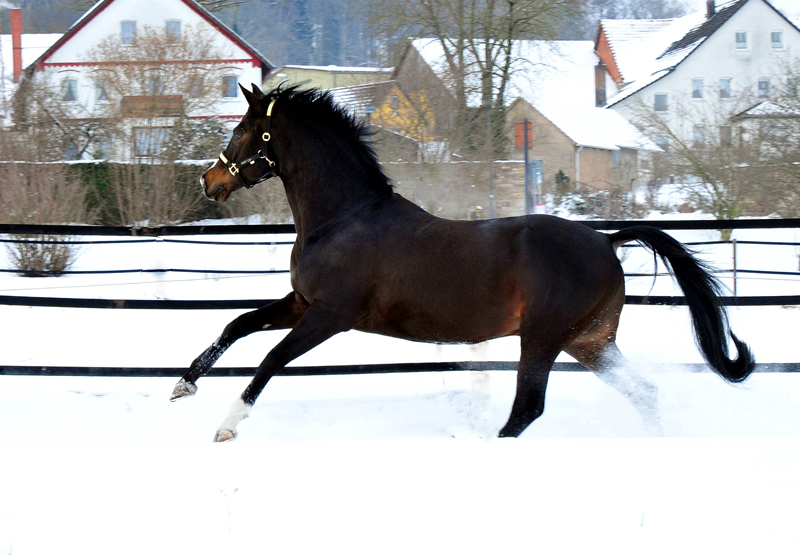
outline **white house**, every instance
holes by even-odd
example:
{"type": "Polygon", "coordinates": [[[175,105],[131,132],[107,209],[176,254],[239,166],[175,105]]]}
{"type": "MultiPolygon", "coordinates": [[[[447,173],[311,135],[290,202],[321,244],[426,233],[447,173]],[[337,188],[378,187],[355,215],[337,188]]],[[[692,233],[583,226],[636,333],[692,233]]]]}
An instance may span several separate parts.
{"type": "Polygon", "coordinates": [[[706,12],[675,19],[656,22],[602,21],[596,42],[597,51],[609,73],[623,90],[609,98],[607,106],[632,120],[641,119],[643,113],[649,111],[659,116],[688,140],[703,141],[707,131],[702,122],[715,119],[715,114],[734,114],[769,98],[778,90],[797,90],[797,79],[787,75],[787,64],[800,59],[800,29],[766,0],[738,0],[719,6],[710,0],[706,12]],[[646,24],[654,28],[648,33],[641,30],[646,24]]]}
{"type": "MultiPolygon", "coordinates": [[[[101,117],[105,103],[109,101],[98,76],[109,63],[90,59],[89,53],[105,40],[114,39],[120,50],[135,44],[137,35],[147,30],[163,30],[179,42],[190,28],[194,36],[202,36],[217,55],[214,59],[180,60],[186,66],[214,67],[219,82],[210,88],[219,92],[218,101],[207,103],[200,109],[189,110],[188,116],[193,118],[219,117],[229,122],[231,129],[246,112],[247,104],[238,87],[240,83],[249,88],[251,83],[260,84],[274,67],[265,57],[232,30],[194,0],[100,0],[35,60],[26,73],[26,78],[49,83],[65,103],[71,105],[71,112],[75,118],[101,117]]],[[[170,91],[170,83],[159,83],[154,76],[154,84],[146,94],[151,98],[162,103],[165,108],[164,126],[170,126],[170,118],[186,99],[170,91]]],[[[135,118],[137,106],[141,104],[142,92],[133,92],[138,98],[122,97],[123,112],[135,118]]],[[[126,64],[147,64],[148,60],[140,60],[126,64]]]]}

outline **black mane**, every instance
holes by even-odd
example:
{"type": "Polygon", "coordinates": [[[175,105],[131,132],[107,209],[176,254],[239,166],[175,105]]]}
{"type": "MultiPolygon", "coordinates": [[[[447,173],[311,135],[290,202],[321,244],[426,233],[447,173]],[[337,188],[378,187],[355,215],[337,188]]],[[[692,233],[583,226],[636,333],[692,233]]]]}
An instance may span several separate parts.
{"type": "Polygon", "coordinates": [[[299,111],[316,122],[331,129],[332,133],[344,139],[352,148],[368,173],[370,180],[370,185],[382,192],[389,194],[393,191],[391,182],[384,172],[373,145],[371,138],[374,134],[365,123],[360,121],[342,106],[336,103],[329,92],[318,89],[299,90],[297,85],[284,88],[280,86],[265,95],[261,102],[266,106],[271,100],[276,100],[276,107],[284,103],[294,107],[298,107],[299,111]]]}

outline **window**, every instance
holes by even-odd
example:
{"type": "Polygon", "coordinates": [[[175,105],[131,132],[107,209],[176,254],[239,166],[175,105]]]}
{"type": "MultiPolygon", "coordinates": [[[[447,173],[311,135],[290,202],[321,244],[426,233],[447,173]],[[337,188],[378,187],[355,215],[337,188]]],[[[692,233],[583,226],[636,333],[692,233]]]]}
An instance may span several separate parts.
{"type": "Polygon", "coordinates": [[[236,76],[223,76],[222,81],[222,94],[223,98],[238,98],[238,81],[236,76]]]}
{"type": "Polygon", "coordinates": [[[394,111],[398,111],[400,107],[400,104],[399,95],[391,95],[390,98],[390,109],[394,111]]]}
{"type": "Polygon", "coordinates": [[[719,128],[720,140],[720,145],[723,147],[728,147],[732,146],[732,137],[733,139],[732,130],[732,126],[722,126],[719,128]]]}
{"type": "Polygon", "coordinates": [[[731,86],[731,78],[724,77],[719,79],[719,95],[720,99],[730,99],[732,95],[731,86]]]}
{"type": "Polygon", "coordinates": [[[701,78],[693,78],[692,81],[692,99],[704,99],[704,80],[701,78]]]}
{"type": "Polygon", "coordinates": [[[757,96],[760,98],[768,98],[770,93],[770,83],[769,78],[763,77],[758,79],[758,85],[757,96]]]}
{"type": "Polygon", "coordinates": [[[156,127],[154,128],[134,128],[134,153],[136,157],[152,157],[158,155],[164,150],[169,129],[164,127],[156,127]]]}
{"type": "Polygon", "coordinates": [[[670,137],[666,135],[660,135],[655,137],[655,141],[656,145],[666,152],[669,148],[670,142],[670,137]]]}
{"type": "Polygon", "coordinates": [[[121,45],[129,45],[133,44],[135,38],[136,30],[136,22],[128,20],[121,22],[121,45]]]}
{"type": "Polygon", "coordinates": [[[61,100],[67,102],[73,102],[77,100],[77,79],[73,78],[65,78],[61,83],[61,100]]]}
{"type": "Polygon", "coordinates": [[[783,40],[782,31],[771,31],[771,46],[773,50],[779,50],[783,49],[783,40]]]}
{"type": "Polygon", "coordinates": [[[616,165],[620,165],[621,163],[621,150],[617,149],[619,150],[616,150],[612,151],[613,155],[613,164],[616,165]]]}
{"type": "MultiPolygon", "coordinates": [[[[521,150],[525,148],[525,141],[524,132],[525,122],[515,124],[515,145],[516,149],[521,150]]],[[[532,147],[532,123],[527,121],[528,141],[528,147],[532,147]]]]}
{"type": "Polygon", "coordinates": [[[668,97],[667,93],[656,93],[654,99],[654,107],[655,111],[663,112],[668,110],[668,97]]]}
{"type": "Polygon", "coordinates": [[[95,99],[97,102],[108,101],[106,84],[103,82],[97,82],[95,85],[95,99]]]}
{"type": "Polygon", "coordinates": [[[748,31],[739,31],[735,33],[735,44],[737,50],[748,50],[748,31]]]}
{"type": "Polygon", "coordinates": [[[695,125],[693,129],[693,147],[701,147],[705,145],[706,139],[706,133],[704,125],[695,125]]]}
{"type": "Polygon", "coordinates": [[[151,71],[147,77],[146,89],[146,93],[150,95],[157,96],[163,94],[165,89],[164,83],[160,74],[156,71],[151,71]]]}
{"type": "Polygon", "coordinates": [[[798,78],[792,77],[787,79],[787,95],[790,97],[798,97],[798,78]]]}
{"type": "Polygon", "coordinates": [[[167,36],[171,42],[178,42],[181,38],[181,20],[166,20],[166,26],[167,36]]]}

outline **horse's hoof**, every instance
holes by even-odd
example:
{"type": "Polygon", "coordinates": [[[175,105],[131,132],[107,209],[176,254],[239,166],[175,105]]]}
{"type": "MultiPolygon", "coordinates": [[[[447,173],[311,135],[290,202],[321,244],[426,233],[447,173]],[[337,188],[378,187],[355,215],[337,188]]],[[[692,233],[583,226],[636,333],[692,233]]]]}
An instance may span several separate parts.
{"type": "Polygon", "coordinates": [[[225,442],[234,440],[238,435],[235,430],[225,429],[218,429],[214,438],[214,442],[225,442]]]}
{"type": "Polygon", "coordinates": [[[171,396],[170,401],[174,401],[178,399],[195,395],[197,391],[197,387],[195,384],[187,382],[181,379],[175,386],[171,396]]]}

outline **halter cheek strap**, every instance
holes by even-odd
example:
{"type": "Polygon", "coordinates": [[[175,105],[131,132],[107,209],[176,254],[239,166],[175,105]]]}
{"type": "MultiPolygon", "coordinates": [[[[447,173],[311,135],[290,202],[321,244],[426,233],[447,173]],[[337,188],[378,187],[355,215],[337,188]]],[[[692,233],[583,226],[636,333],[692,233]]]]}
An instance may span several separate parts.
{"type": "Polygon", "coordinates": [[[275,162],[268,158],[268,144],[271,138],[271,134],[269,132],[273,108],[277,99],[273,99],[270,103],[266,112],[265,125],[265,131],[262,135],[262,147],[254,154],[238,162],[229,161],[223,152],[220,153],[219,159],[226,167],[231,174],[236,177],[245,188],[252,188],[256,183],[277,175],[277,167],[275,162]],[[240,174],[241,168],[247,165],[252,165],[261,159],[266,160],[269,166],[269,170],[250,185],[244,180],[240,174]]]}

